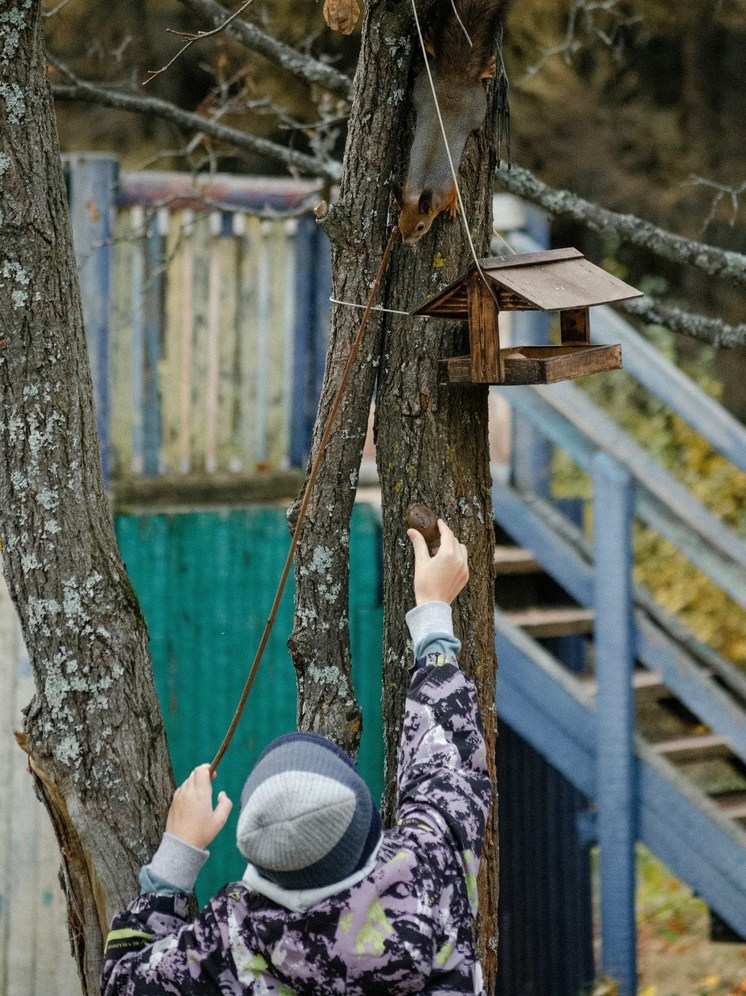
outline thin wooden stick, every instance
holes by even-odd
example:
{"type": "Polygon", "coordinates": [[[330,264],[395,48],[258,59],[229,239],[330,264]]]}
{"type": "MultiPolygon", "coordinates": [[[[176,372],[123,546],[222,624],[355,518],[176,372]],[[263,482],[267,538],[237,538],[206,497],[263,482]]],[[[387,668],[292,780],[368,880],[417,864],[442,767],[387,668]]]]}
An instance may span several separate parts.
{"type": "Polygon", "coordinates": [[[291,542],[277,590],[263,634],[232,721],[220,747],[209,768],[214,774],[231,741],[241,717],[271,632],[285,587],[293,557],[299,541],[311,495],[333,427],[334,422],[342,401],[353,366],[359,352],[365,330],[399,229],[395,225],[392,230],[356,336],[352,344],[332,405],[308,478],[291,542]]]}

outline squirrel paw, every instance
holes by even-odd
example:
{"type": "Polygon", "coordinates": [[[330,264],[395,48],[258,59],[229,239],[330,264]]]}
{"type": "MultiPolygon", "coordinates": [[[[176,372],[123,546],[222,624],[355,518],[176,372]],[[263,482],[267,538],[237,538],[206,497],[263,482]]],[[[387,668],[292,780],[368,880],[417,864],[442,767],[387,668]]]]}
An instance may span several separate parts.
{"type": "Polygon", "coordinates": [[[497,71],[497,67],[496,58],[493,56],[489,64],[486,69],[482,72],[480,78],[483,79],[489,79],[494,77],[497,71]]]}

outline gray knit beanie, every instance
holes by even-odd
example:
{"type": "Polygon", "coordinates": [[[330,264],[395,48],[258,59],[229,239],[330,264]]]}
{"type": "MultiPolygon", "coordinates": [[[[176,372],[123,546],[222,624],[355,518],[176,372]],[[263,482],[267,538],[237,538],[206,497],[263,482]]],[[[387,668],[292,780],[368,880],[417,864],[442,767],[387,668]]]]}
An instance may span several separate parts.
{"type": "Polygon", "coordinates": [[[263,876],[288,889],[312,889],[341,881],[365,865],[380,836],[381,824],[379,812],[366,785],[349,756],[325,737],[308,733],[298,733],[280,737],[271,743],[259,757],[246,782],[242,794],[237,833],[238,848],[263,876]]]}

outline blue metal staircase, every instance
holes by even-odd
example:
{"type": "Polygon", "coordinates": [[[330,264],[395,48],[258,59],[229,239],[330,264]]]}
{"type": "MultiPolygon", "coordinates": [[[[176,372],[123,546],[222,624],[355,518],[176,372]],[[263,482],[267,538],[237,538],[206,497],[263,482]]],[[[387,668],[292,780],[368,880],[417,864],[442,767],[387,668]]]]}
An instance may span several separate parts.
{"type": "MultiPolygon", "coordinates": [[[[574,384],[545,386],[499,389],[512,405],[516,439],[541,451],[535,459],[518,449],[512,483],[494,483],[493,498],[496,525],[517,546],[498,550],[504,575],[543,572],[568,603],[556,613],[529,613],[498,607],[495,613],[499,717],[592,804],[591,834],[600,847],[602,970],[618,979],[620,995],[635,993],[634,842],[643,842],[737,934],[746,939],[746,676],[695,637],[644,588],[632,582],[632,523],[636,517],[670,542],[735,601],[746,607],[746,545],[574,384]],[[549,447],[558,446],[592,476],[594,543],[549,499],[530,489],[545,474],[549,447]],[[548,634],[576,633],[585,650],[562,658],[563,640],[545,641],[548,634]]],[[[746,430],[608,307],[592,313],[592,339],[596,342],[622,342],[625,370],[668,405],[739,469],[746,469],[746,430]]],[[[514,342],[536,341],[547,332],[532,327],[537,315],[526,315],[515,332],[514,342]]],[[[522,233],[511,241],[522,252],[542,248],[522,233]]],[[[508,588],[499,576],[497,601],[508,588]]]]}

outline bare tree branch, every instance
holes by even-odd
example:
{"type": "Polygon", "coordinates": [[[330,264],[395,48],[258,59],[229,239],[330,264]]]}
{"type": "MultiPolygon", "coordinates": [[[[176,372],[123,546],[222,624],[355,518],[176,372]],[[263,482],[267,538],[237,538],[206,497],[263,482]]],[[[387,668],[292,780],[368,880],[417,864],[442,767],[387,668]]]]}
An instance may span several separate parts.
{"type": "Polygon", "coordinates": [[[673,234],[633,215],[622,214],[605,209],[566,190],[557,190],[546,185],[526,169],[515,167],[509,170],[498,170],[496,174],[497,182],[510,192],[538,204],[554,216],[571,218],[597,231],[614,233],[622,239],[672,261],[696,267],[712,276],[730,280],[741,285],[746,285],[746,256],[673,234]]]}
{"type": "MultiPolygon", "coordinates": [[[[309,83],[321,86],[348,99],[351,99],[352,87],[351,81],[346,75],[318,60],[300,53],[290,46],[285,45],[252,24],[239,18],[225,26],[225,33],[250,49],[309,83]]],[[[216,27],[223,26],[230,14],[215,0],[181,0],[182,4],[191,10],[202,15],[216,27]]]]}
{"type": "Polygon", "coordinates": [[[746,346],[746,324],[730,325],[719,319],[690,313],[676,307],[663,304],[650,297],[645,297],[619,303],[619,307],[641,319],[646,323],[662,325],[672,331],[684,334],[716,348],[727,349],[742,348],[746,346]]]}
{"type": "Polygon", "coordinates": [[[194,43],[205,39],[224,31],[234,19],[235,20],[254,0],[245,0],[244,4],[228,17],[225,21],[210,31],[201,31],[194,33],[180,32],[173,29],[166,29],[171,33],[188,39],[180,50],[159,70],[148,70],[148,78],[141,84],[144,86],[163,73],[194,43]]]}
{"type": "Polygon", "coordinates": [[[70,0],[61,0],[53,9],[46,11],[41,12],[44,18],[50,18],[56,15],[56,14],[70,3],[70,0]]]}
{"type": "MultiPolygon", "coordinates": [[[[568,191],[551,189],[523,168],[514,167],[508,171],[497,171],[498,181],[511,192],[539,204],[553,215],[573,218],[595,230],[615,232],[619,237],[648,249],[665,258],[695,266],[714,276],[729,278],[746,285],[746,256],[674,235],[632,215],[624,215],[604,209],[568,191]]],[[[337,182],[341,173],[341,164],[329,159],[318,159],[181,109],[166,101],[126,93],[81,80],[66,66],[50,55],[49,60],[70,83],[52,86],[56,99],[84,101],[142,114],[154,114],[186,131],[210,136],[234,146],[263,154],[305,174],[337,182]]],[[[718,348],[737,348],[746,344],[746,325],[730,325],[719,319],[690,313],[645,297],[620,305],[628,312],[646,322],[659,324],[718,348]]],[[[181,0],[188,4],[212,4],[215,0],[181,0]]]]}
{"type": "Polygon", "coordinates": [[[520,87],[536,76],[553,57],[561,55],[567,65],[572,64],[574,56],[588,44],[598,39],[609,49],[615,50],[617,46],[616,36],[620,28],[631,25],[643,20],[642,15],[630,15],[618,5],[618,0],[599,0],[595,3],[590,0],[573,0],[568,16],[564,39],[556,46],[548,49],[542,49],[539,60],[527,69],[524,75],[516,85],[520,87]],[[596,17],[598,13],[609,15],[610,28],[605,30],[596,23],[596,17]]]}
{"type": "Polygon", "coordinates": [[[320,177],[337,183],[341,174],[341,164],[331,160],[323,161],[237,129],[217,123],[196,113],[184,110],[171,103],[155,98],[148,98],[115,90],[79,79],[61,62],[50,55],[48,60],[69,82],[65,84],[53,84],[52,89],[55,99],[87,102],[142,114],[154,115],[175,125],[185,131],[203,133],[237,148],[245,149],[284,163],[290,168],[307,175],[320,177]]]}
{"type": "Polygon", "coordinates": [[[734,227],[740,206],[740,197],[746,190],[746,180],[737,186],[724,184],[705,178],[693,175],[688,182],[692,186],[702,186],[715,191],[709,213],[702,226],[700,232],[703,233],[713,221],[718,207],[723,198],[727,196],[731,203],[731,212],[729,222],[730,228],[734,227]]]}

